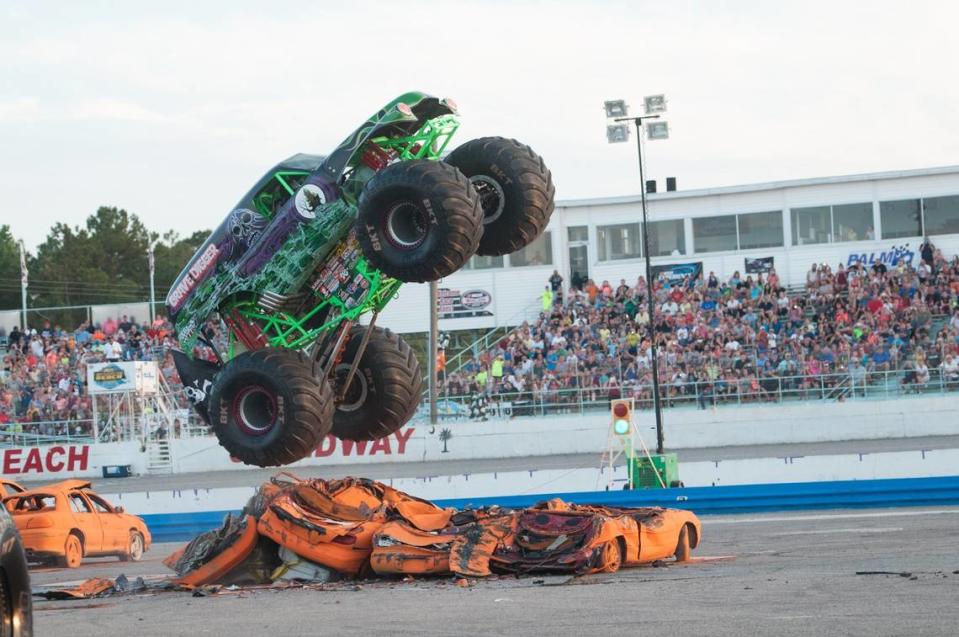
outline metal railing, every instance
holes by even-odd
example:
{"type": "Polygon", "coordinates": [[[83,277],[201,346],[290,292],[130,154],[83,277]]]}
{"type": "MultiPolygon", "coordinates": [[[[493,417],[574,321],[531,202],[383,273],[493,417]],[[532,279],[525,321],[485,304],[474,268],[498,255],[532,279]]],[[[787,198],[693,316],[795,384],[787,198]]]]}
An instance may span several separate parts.
{"type": "MultiPolygon", "coordinates": [[[[445,374],[452,374],[457,373],[464,369],[475,356],[492,348],[493,344],[507,337],[528,321],[535,321],[538,317],[541,310],[541,300],[537,299],[519,310],[506,320],[499,322],[493,327],[446,360],[445,369],[445,374]]],[[[424,387],[422,394],[424,400],[428,400],[429,392],[429,373],[423,377],[424,387]]]]}
{"type": "Polygon", "coordinates": [[[61,444],[90,444],[94,442],[93,433],[93,422],[90,418],[83,420],[7,423],[0,426],[0,447],[52,445],[61,444]]]}
{"type": "MultiPolygon", "coordinates": [[[[683,407],[705,409],[729,406],[775,404],[794,402],[836,402],[891,399],[914,395],[942,395],[959,391],[959,375],[948,375],[935,368],[924,381],[906,370],[808,375],[752,377],[695,382],[664,382],[660,389],[662,404],[668,408],[683,407]]],[[[585,413],[608,410],[611,399],[634,398],[639,409],[652,409],[652,390],[649,382],[612,389],[595,387],[572,389],[508,392],[487,391],[480,395],[441,395],[437,405],[440,419],[453,421],[585,413]]],[[[428,411],[428,404],[425,400],[419,409],[428,411]]]]}

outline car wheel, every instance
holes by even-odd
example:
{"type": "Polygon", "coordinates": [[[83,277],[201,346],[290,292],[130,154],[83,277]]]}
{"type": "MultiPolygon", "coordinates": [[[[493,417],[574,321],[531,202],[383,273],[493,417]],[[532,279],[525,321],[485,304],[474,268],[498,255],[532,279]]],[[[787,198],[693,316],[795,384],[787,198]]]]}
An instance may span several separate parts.
{"type": "Polygon", "coordinates": [[[622,550],[618,540],[615,539],[603,545],[599,567],[599,571],[607,573],[615,573],[621,568],[623,560],[622,550]]]}
{"type": "Polygon", "coordinates": [[[689,529],[688,525],[684,525],[680,533],[676,549],[675,556],[677,562],[685,562],[689,561],[691,553],[689,534],[689,529]]]}
{"type": "Polygon", "coordinates": [[[81,565],[83,554],[83,548],[80,538],[76,535],[71,533],[66,540],[64,548],[64,554],[61,560],[61,566],[69,568],[77,568],[81,565]]]}
{"type": "Polygon", "coordinates": [[[129,545],[127,553],[120,555],[120,561],[130,561],[137,562],[141,560],[144,552],[144,543],[143,536],[138,532],[132,530],[130,537],[129,545]]]}

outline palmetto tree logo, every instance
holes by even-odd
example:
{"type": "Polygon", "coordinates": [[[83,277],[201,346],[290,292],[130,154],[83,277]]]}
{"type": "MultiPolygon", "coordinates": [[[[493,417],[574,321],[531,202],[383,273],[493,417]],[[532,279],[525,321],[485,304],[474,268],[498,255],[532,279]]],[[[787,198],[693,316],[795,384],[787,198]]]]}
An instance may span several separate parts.
{"type": "Polygon", "coordinates": [[[442,453],[448,453],[447,442],[454,436],[449,428],[444,428],[439,435],[439,439],[443,444],[442,453]]]}

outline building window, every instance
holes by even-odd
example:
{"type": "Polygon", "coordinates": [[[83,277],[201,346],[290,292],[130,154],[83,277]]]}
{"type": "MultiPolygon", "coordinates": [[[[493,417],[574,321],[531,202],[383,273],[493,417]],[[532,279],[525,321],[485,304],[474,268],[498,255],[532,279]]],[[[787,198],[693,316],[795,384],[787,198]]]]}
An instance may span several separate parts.
{"type": "Polygon", "coordinates": [[[833,241],[837,242],[871,240],[876,239],[873,221],[873,203],[855,203],[832,206],[833,218],[833,241]]]}
{"type": "Polygon", "coordinates": [[[910,237],[917,237],[922,236],[920,200],[915,199],[880,202],[880,214],[883,239],[910,237]]]}
{"type": "Polygon", "coordinates": [[[796,208],[791,210],[792,237],[793,245],[805,245],[826,243],[831,242],[831,229],[832,225],[831,210],[830,206],[816,206],[818,207],[796,208]]]}
{"type": "Polygon", "coordinates": [[[598,260],[605,261],[638,258],[642,256],[639,223],[624,224],[601,226],[597,226],[598,260]]]}
{"type": "Polygon", "coordinates": [[[571,226],[567,228],[568,234],[568,240],[570,243],[577,242],[584,242],[588,241],[588,226],[571,226]]]}
{"type": "Polygon", "coordinates": [[[696,253],[737,250],[737,231],[735,214],[722,216],[693,218],[693,226],[694,244],[696,253]]]}
{"type": "Polygon", "coordinates": [[[929,235],[938,234],[950,234],[959,233],[959,195],[928,198],[923,199],[923,217],[925,233],[929,235]]]}
{"type": "Polygon", "coordinates": [[[737,215],[739,235],[739,250],[760,248],[779,247],[783,246],[783,220],[781,211],[766,212],[737,215]]]}
{"type": "Polygon", "coordinates": [[[652,222],[648,224],[649,230],[649,247],[651,256],[667,256],[684,254],[686,250],[684,223],[682,219],[652,222]]]}
{"type": "Polygon", "coordinates": [[[552,265],[552,257],[551,232],[545,232],[527,246],[515,252],[510,255],[510,265],[515,267],[552,265]]]}
{"type": "Polygon", "coordinates": [[[465,270],[477,270],[498,268],[502,268],[504,265],[504,256],[484,256],[476,254],[472,257],[463,268],[465,270]]]}

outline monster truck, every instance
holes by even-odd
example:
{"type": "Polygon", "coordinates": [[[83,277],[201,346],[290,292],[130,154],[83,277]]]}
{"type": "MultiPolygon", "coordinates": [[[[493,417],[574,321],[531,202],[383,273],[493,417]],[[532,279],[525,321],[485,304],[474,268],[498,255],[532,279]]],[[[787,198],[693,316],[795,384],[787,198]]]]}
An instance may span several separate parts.
{"type": "Polygon", "coordinates": [[[310,454],[327,434],[350,440],[370,440],[392,434],[411,418],[421,398],[422,378],[416,356],[402,337],[376,325],[377,316],[396,294],[402,283],[434,281],[458,271],[474,255],[501,255],[517,251],[540,236],[554,208],[554,186],[542,158],[516,140],[494,137],[471,140],[443,157],[458,124],[454,102],[414,91],[398,97],[368,119],[328,156],[297,154],[274,167],[246,194],[190,260],[169,291],[165,304],[182,348],[172,354],[187,396],[230,454],[244,463],[260,466],[286,465],[310,454]]]}

